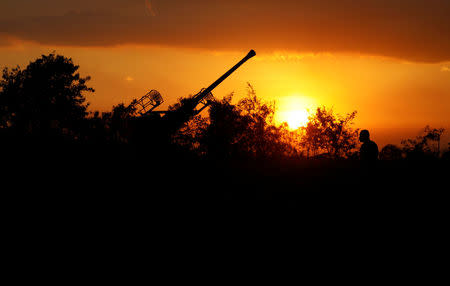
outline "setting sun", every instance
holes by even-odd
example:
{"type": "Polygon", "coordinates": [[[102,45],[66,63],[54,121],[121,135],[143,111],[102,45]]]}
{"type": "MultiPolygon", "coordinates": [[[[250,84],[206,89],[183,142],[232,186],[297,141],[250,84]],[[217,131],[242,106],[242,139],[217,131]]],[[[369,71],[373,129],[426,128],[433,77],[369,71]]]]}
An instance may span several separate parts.
{"type": "Polygon", "coordinates": [[[294,110],[290,111],[280,112],[279,119],[279,121],[284,122],[286,122],[291,130],[295,130],[301,127],[307,126],[309,114],[307,110],[306,109],[304,110],[294,110]]]}
{"type": "Polygon", "coordinates": [[[276,120],[278,124],[287,123],[289,127],[289,129],[294,130],[307,125],[309,115],[313,112],[317,105],[314,99],[310,97],[295,94],[295,95],[284,97],[278,100],[277,101],[277,105],[276,120]]]}

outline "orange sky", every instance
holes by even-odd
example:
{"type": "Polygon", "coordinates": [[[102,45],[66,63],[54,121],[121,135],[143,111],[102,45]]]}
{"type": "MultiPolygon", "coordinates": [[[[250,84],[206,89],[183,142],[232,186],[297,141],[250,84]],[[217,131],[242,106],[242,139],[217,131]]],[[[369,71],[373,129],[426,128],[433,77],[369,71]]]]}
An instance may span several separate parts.
{"type": "Polygon", "coordinates": [[[252,84],[261,98],[278,101],[279,113],[325,105],[340,113],[358,111],[356,127],[369,128],[382,145],[389,142],[398,143],[401,138],[414,136],[426,124],[448,128],[447,137],[450,130],[450,2],[437,0],[419,1],[373,0],[349,1],[318,0],[314,1],[234,1],[202,0],[182,1],[178,0],[152,1],[137,0],[83,1],[51,1],[5,0],[0,3],[0,66],[26,65],[29,61],[52,51],[71,57],[80,65],[82,75],[91,75],[96,94],[88,97],[92,110],[110,111],[112,105],[138,98],[151,89],[159,90],[165,99],[164,107],[175,102],[178,97],[198,92],[202,87],[206,87],[244,56],[253,47],[258,55],[247,63],[215,90],[214,95],[220,98],[232,92],[236,93],[236,100],[245,95],[247,81],[252,84]]]}

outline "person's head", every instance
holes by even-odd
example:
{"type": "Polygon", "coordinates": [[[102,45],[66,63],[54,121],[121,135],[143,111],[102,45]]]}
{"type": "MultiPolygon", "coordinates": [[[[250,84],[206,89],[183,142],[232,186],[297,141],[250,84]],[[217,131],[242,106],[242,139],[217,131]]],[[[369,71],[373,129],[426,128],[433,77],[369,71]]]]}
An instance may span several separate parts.
{"type": "Polygon", "coordinates": [[[362,130],[360,133],[359,138],[360,142],[366,142],[370,141],[370,134],[368,130],[362,130]]]}

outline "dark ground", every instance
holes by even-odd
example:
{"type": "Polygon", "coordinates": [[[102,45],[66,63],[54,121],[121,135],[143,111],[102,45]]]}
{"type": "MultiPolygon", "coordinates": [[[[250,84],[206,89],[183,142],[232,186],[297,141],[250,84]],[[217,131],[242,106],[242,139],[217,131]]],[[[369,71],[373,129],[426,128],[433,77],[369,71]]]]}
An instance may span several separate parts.
{"type": "Polygon", "coordinates": [[[428,217],[433,213],[440,217],[447,210],[449,161],[380,161],[373,165],[364,165],[357,161],[293,160],[246,160],[212,161],[189,158],[180,154],[155,152],[154,154],[131,152],[115,147],[102,146],[83,148],[71,146],[62,148],[58,146],[44,148],[24,146],[15,152],[5,154],[2,166],[3,187],[2,194],[10,207],[16,205],[38,213],[50,211],[54,214],[74,215],[87,218],[102,215],[136,216],[138,220],[147,214],[154,213],[162,220],[170,218],[196,216],[200,219],[208,219],[217,215],[222,218],[239,214],[265,217],[270,220],[282,214],[304,218],[311,217],[348,215],[356,220],[361,214],[376,218],[394,215],[418,215],[424,211],[428,217]]]}
{"type": "MultiPolygon", "coordinates": [[[[305,263],[303,270],[312,268],[320,272],[314,265],[326,262],[341,275],[345,273],[337,270],[351,260],[352,278],[357,273],[372,281],[385,281],[379,276],[394,271],[397,275],[403,266],[433,265],[434,271],[438,270],[437,257],[444,255],[449,213],[448,176],[449,162],[380,162],[375,166],[362,166],[360,162],[311,160],[271,161],[245,161],[211,162],[165,155],[156,160],[120,154],[117,148],[91,148],[85,149],[33,148],[29,146],[18,153],[4,154],[1,192],[4,250],[12,253],[9,265],[27,262],[38,276],[45,272],[36,269],[52,267],[51,278],[57,272],[64,276],[63,281],[75,281],[87,273],[103,273],[108,282],[125,271],[138,272],[155,271],[168,279],[181,276],[184,280],[197,274],[206,279],[205,271],[221,281],[239,273],[249,274],[252,266],[281,261],[287,271],[297,271],[286,259],[305,263]]],[[[134,277],[124,276],[120,281],[129,283],[134,277]]]]}

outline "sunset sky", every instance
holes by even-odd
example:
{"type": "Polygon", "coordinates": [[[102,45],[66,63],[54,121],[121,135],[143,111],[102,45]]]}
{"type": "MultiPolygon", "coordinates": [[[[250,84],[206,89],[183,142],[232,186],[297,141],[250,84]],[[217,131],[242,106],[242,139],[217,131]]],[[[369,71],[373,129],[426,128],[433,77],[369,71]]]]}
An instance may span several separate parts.
{"type": "Polygon", "coordinates": [[[113,105],[140,97],[153,88],[158,90],[166,100],[163,109],[180,97],[195,93],[215,80],[254,48],[258,55],[249,61],[213,92],[218,99],[234,91],[236,101],[246,94],[246,82],[251,83],[260,97],[266,100],[277,100],[279,120],[288,118],[292,113],[301,114],[322,105],[329,107],[342,114],[359,111],[355,127],[371,129],[375,140],[382,146],[389,142],[398,144],[400,139],[417,135],[418,131],[426,125],[447,128],[446,142],[450,133],[450,2],[446,0],[283,0],[277,1],[253,0],[0,0],[0,67],[24,66],[39,56],[53,51],[71,58],[81,66],[81,74],[93,76],[90,84],[97,91],[88,97],[92,110],[109,111],[113,105]]]}

